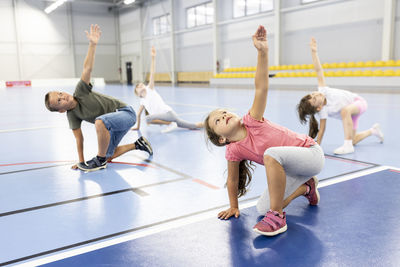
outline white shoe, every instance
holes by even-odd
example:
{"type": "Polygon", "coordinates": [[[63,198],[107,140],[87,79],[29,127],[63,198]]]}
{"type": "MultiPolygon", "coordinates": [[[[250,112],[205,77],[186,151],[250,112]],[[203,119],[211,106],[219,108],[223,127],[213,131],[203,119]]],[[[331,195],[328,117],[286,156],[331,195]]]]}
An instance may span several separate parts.
{"type": "Polygon", "coordinates": [[[372,133],[372,135],[376,136],[380,141],[382,144],[384,140],[384,135],[380,128],[380,125],[377,123],[373,125],[371,129],[372,133]]]}
{"type": "Polygon", "coordinates": [[[346,154],[353,153],[354,151],[354,147],[352,146],[344,146],[344,145],[334,150],[334,154],[346,154]]]}
{"type": "Polygon", "coordinates": [[[166,128],[161,131],[163,133],[167,133],[172,131],[178,127],[176,122],[171,122],[166,128]]]}

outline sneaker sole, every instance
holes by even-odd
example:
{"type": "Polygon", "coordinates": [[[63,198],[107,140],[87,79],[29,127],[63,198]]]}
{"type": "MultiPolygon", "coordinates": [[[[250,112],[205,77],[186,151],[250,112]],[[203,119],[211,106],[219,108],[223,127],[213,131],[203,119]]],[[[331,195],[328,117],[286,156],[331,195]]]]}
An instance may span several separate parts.
{"type": "Polygon", "coordinates": [[[82,167],[81,168],[78,164],[78,168],[83,171],[88,172],[96,171],[99,170],[104,169],[108,166],[106,165],[95,168],[90,169],[86,169],[82,167]]]}
{"type": "Polygon", "coordinates": [[[253,232],[254,231],[260,234],[267,236],[274,236],[284,232],[287,231],[287,225],[285,225],[285,226],[273,232],[264,232],[256,228],[253,228],[253,232]]]}
{"type": "Polygon", "coordinates": [[[146,142],[144,143],[148,144],[148,149],[149,147],[150,153],[148,154],[153,155],[153,151],[149,141],[144,137],[142,135],[142,139],[146,142]]]}
{"type": "Polygon", "coordinates": [[[315,190],[317,197],[317,203],[312,206],[314,206],[319,204],[320,200],[320,196],[317,186],[318,186],[318,182],[319,182],[317,178],[314,176],[313,178],[315,186],[315,190]]]}

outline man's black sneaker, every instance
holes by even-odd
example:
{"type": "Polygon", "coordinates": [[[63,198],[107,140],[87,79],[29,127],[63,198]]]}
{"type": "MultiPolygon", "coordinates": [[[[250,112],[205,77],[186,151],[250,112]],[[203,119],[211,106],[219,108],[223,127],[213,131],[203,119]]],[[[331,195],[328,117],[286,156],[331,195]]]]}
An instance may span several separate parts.
{"type": "Polygon", "coordinates": [[[153,151],[151,145],[148,141],[147,139],[142,136],[135,142],[136,149],[148,152],[151,155],[153,155],[153,151]]]}

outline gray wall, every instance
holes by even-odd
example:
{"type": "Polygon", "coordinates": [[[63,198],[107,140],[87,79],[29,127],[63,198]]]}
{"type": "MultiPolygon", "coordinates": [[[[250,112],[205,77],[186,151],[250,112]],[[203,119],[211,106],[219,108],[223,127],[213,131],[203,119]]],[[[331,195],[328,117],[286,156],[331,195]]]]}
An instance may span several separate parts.
{"type": "Polygon", "coordinates": [[[0,80],[19,80],[65,78],[79,77],[82,70],[83,61],[87,51],[88,44],[84,30],[88,30],[92,22],[100,25],[102,30],[102,37],[97,49],[93,77],[103,77],[108,81],[119,80],[118,67],[118,53],[117,34],[115,26],[116,17],[113,12],[109,12],[107,6],[88,3],[69,2],[48,15],[43,11],[49,2],[30,0],[16,0],[13,8],[13,0],[1,0],[0,5],[0,57],[0,80]]]}
{"type": "MultiPolygon", "coordinates": [[[[143,79],[142,73],[148,72],[150,65],[150,48],[153,44],[158,52],[156,66],[158,72],[168,72],[172,70],[171,33],[153,37],[152,19],[171,12],[170,0],[158,0],[148,1],[140,8],[122,8],[117,12],[109,11],[107,5],[76,1],[70,2],[47,16],[43,11],[48,2],[33,0],[15,0],[16,4],[14,9],[12,0],[0,0],[0,62],[0,80],[79,77],[87,48],[87,42],[84,32],[92,22],[101,25],[103,35],[97,50],[95,67],[93,76],[103,77],[108,81],[120,80],[118,68],[122,67],[122,80],[126,80],[125,63],[129,61],[133,63],[134,80],[138,81],[143,79]]],[[[309,40],[312,35],[318,39],[320,58],[324,62],[379,60],[382,54],[383,12],[384,0],[325,0],[314,4],[302,5],[300,0],[281,0],[281,17],[280,46],[281,64],[295,64],[310,63],[309,40]]],[[[233,0],[217,0],[217,20],[218,59],[223,67],[255,66],[256,62],[256,52],[252,44],[251,37],[259,24],[265,25],[267,29],[270,49],[270,64],[274,63],[275,41],[275,12],[268,12],[233,20],[233,0]]],[[[173,0],[174,25],[175,71],[212,71],[215,64],[213,54],[214,42],[213,25],[208,25],[190,29],[186,29],[186,9],[195,5],[207,2],[206,0],[173,0]]],[[[396,0],[396,14],[393,52],[395,60],[400,58],[400,0],[396,0]]]]}

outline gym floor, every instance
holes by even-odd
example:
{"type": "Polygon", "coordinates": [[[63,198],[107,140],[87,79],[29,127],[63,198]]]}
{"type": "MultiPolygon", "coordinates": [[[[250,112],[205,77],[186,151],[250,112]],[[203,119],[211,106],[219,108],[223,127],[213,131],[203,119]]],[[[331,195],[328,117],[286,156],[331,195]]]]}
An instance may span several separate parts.
{"type": "MultiPolygon", "coordinates": [[[[142,124],[141,132],[130,131],[120,144],[133,143],[141,134],[151,142],[154,152],[152,157],[141,151],[131,151],[117,159],[104,170],[86,173],[70,169],[77,158],[75,141],[64,114],[48,112],[44,106],[44,94],[51,90],[63,90],[73,94],[74,87],[62,88],[56,86],[49,88],[12,88],[0,89],[0,134],[2,142],[0,161],[0,266],[35,266],[45,264],[53,266],[263,266],[270,264],[277,266],[396,266],[400,259],[400,161],[399,150],[400,94],[374,93],[360,93],[368,102],[369,108],[360,118],[359,130],[367,129],[379,121],[386,139],[382,145],[374,135],[359,143],[352,154],[335,156],[332,151],[343,143],[343,130],[340,120],[328,119],[326,131],[322,146],[326,156],[325,167],[319,175],[321,201],[318,207],[311,207],[303,196],[297,199],[286,208],[288,231],[275,237],[259,236],[251,229],[261,218],[256,212],[255,203],[267,186],[264,166],[257,165],[249,191],[240,201],[241,213],[239,218],[222,221],[217,218],[218,212],[228,207],[229,203],[225,185],[226,171],[225,149],[207,145],[203,130],[177,129],[168,133],[160,133],[164,126],[142,124]]],[[[216,88],[200,86],[155,86],[163,99],[184,119],[191,121],[202,121],[211,110],[220,107],[227,107],[243,116],[253,103],[254,91],[250,89],[216,88]]],[[[309,129],[298,121],[295,107],[302,96],[315,89],[310,87],[309,91],[270,90],[265,114],[265,118],[298,132],[307,133],[309,129]]],[[[120,99],[138,109],[139,101],[130,86],[110,85],[98,88],[95,84],[94,90],[120,99]]],[[[94,125],[83,122],[82,129],[85,140],[85,158],[89,159],[97,154],[97,141],[94,125]]]]}

